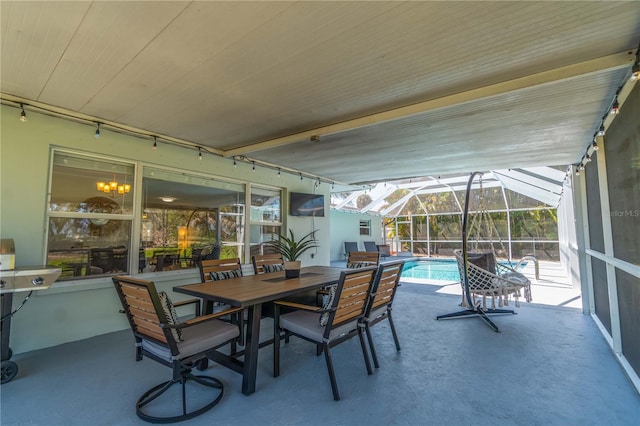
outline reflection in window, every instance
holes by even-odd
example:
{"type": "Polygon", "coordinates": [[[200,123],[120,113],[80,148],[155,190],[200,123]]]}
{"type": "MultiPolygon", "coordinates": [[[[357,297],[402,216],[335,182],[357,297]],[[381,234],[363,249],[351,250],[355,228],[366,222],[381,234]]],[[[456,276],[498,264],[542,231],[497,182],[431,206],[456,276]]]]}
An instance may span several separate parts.
{"type": "Polygon", "coordinates": [[[128,272],[129,249],[132,218],[134,166],[131,164],[58,151],[54,151],[51,178],[51,193],[48,210],[47,264],[62,268],[61,280],[128,272]]]}
{"type": "Polygon", "coordinates": [[[252,186],[251,191],[250,237],[250,256],[265,254],[269,252],[269,247],[264,244],[269,241],[281,232],[281,191],[277,189],[252,186]]]}
{"type": "Polygon", "coordinates": [[[153,168],[145,167],[143,174],[143,188],[140,262],[142,271],[164,271],[195,267],[198,259],[243,257],[244,189],[243,185],[182,173],[153,168]]]}

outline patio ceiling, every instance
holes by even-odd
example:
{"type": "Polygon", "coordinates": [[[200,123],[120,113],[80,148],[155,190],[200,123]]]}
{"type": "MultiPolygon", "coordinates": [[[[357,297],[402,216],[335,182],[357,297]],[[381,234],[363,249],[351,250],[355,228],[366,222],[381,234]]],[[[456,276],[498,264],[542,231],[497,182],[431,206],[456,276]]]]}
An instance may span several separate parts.
{"type": "MultiPolygon", "coordinates": [[[[578,163],[628,73],[640,38],[640,9],[637,2],[96,2],[0,2],[2,40],[0,89],[4,103],[41,107],[104,123],[105,132],[111,124],[201,148],[224,157],[238,156],[348,185],[484,170],[520,169],[578,163]]],[[[495,174],[507,186],[518,187],[521,172],[495,174]]]]}

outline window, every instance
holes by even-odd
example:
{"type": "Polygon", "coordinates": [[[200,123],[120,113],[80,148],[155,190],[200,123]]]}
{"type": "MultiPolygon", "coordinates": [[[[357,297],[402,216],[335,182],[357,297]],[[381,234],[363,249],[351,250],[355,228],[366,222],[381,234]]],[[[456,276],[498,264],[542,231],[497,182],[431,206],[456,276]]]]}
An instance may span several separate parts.
{"type": "Polygon", "coordinates": [[[128,272],[130,239],[133,215],[134,173],[135,168],[133,164],[69,153],[61,151],[53,151],[50,197],[48,209],[47,263],[62,268],[61,280],[128,272]]]}
{"type": "Polygon", "coordinates": [[[195,267],[195,262],[202,253],[214,252],[213,257],[227,258],[242,257],[244,245],[244,185],[207,177],[150,167],[145,167],[143,171],[143,188],[141,220],[140,253],[140,269],[144,271],[164,271],[195,267]]]}
{"type": "Polygon", "coordinates": [[[280,189],[275,189],[252,186],[251,191],[250,224],[250,255],[265,254],[265,250],[268,250],[264,243],[272,240],[275,234],[280,234],[282,225],[281,218],[282,211],[281,206],[282,195],[280,189]]]}
{"type": "Polygon", "coordinates": [[[369,220],[360,220],[360,235],[363,236],[370,236],[371,234],[371,221],[369,220]]]}

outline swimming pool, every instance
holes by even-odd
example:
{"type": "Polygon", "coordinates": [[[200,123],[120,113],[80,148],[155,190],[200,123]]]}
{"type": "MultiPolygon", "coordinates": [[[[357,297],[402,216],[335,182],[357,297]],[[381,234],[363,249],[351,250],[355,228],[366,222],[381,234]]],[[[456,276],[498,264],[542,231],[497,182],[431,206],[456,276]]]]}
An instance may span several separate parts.
{"type": "Polygon", "coordinates": [[[412,278],[460,282],[460,278],[457,266],[457,263],[455,259],[426,259],[424,260],[413,260],[405,262],[404,268],[402,274],[402,278],[412,278]]]}
{"type": "MultiPolygon", "coordinates": [[[[456,260],[454,259],[422,259],[420,260],[413,260],[405,262],[405,265],[402,274],[402,278],[411,278],[431,280],[439,280],[452,282],[461,282],[456,260]]],[[[525,261],[520,269],[527,265],[525,261]]],[[[501,261],[503,264],[507,265],[510,263],[501,261]]]]}

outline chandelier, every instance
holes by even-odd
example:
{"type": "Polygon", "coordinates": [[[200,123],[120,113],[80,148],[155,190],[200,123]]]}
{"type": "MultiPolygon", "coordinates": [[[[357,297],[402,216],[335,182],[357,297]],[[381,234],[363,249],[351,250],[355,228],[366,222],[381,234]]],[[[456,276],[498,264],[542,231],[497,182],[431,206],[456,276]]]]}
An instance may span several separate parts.
{"type": "Polygon", "coordinates": [[[123,195],[130,192],[131,188],[131,184],[121,184],[114,180],[109,182],[96,182],[96,186],[98,191],[112,196],[119,195],[123,195]]]}

